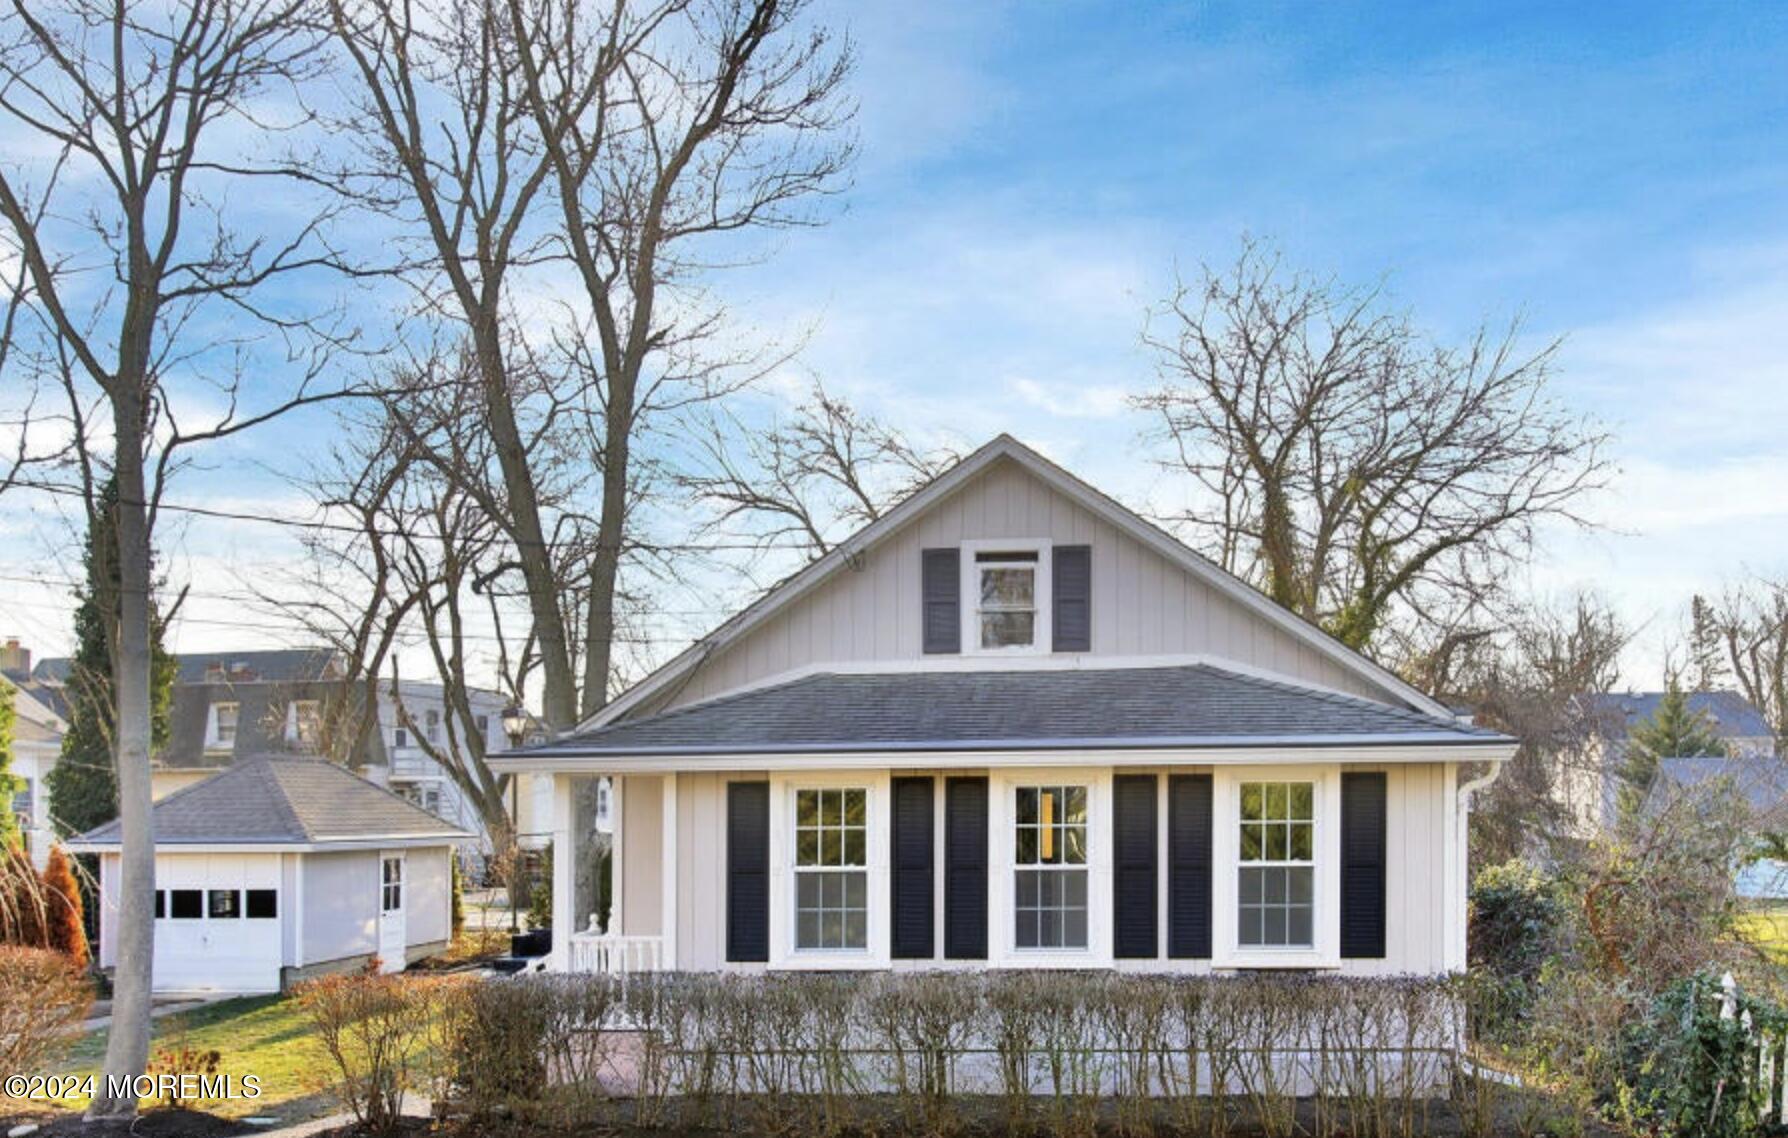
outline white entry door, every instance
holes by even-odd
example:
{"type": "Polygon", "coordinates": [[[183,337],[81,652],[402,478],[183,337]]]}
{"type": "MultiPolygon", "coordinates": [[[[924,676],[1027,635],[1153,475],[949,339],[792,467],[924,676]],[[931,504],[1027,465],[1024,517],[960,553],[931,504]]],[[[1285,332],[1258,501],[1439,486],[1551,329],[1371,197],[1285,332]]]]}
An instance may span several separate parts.
{"type": "Polygon", "coordinates": [[[382,972],[390,973],[402,971],[406,965],[407,935],[405,913],[406,888],[405,873],[405,856],[401,853],[386,852],[381,855],[379,941],[379,954],[382,972]]]}

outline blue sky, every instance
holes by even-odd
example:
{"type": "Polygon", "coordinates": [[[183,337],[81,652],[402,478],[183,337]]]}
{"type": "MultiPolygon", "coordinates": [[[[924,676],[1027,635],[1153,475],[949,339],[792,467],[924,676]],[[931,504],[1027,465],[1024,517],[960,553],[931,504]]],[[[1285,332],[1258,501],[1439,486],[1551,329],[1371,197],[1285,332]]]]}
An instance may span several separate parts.
{"type": "MultiPolygon", "coordinates": [[[[861,162],[824,228],[786,233],[769,263],[719,278],[715,287],[756,330],[808,339],[787,380],[811,373],[913,432],[970,445],[1008,429],[1123,497],[1143,501],[1158,485],[1124,395],[1148,384],[1151,364],[1138,343],[1144,310],[1170,289],[1175,271],[1231,257],[1245,232],[1277,243],[1292,263],[1359,283],[1386,280],[1397,301],[1443,340],[1520,314],[1534,342],[1565,336],[1557,392],[1616,431],[1620,478],[1593,506],[1601,534],[1550,533],[1527,576],[1543,593],[1596,584],[1649,632],[1631,667],[1633,683],[1655,683],[1656,641],[1674,628],[1690,589],[1716,589],[1745,570],[1788,570],[1788,73],[1788,5],[833,3],[820,10],[849,28],[859,52],[861,162]]],[[[243,464],[284,465],[326,442],[327,428],[315,421],[234,447],[181,486],[184,500],[281,505],[290,494],[243,464]]],[[[290,551],[260,529],[192,523],[166,555],[176,574],[276,561],[290,551]]],[[[55,599],[21,592],[0,605],[0,630],[61,649],[55,599]]],[[[7,573],[57,540],[54,525],[13,517],[7,573]]],[[[190,651],[242,641],[200,603],[176,640],[190,651]]]]}

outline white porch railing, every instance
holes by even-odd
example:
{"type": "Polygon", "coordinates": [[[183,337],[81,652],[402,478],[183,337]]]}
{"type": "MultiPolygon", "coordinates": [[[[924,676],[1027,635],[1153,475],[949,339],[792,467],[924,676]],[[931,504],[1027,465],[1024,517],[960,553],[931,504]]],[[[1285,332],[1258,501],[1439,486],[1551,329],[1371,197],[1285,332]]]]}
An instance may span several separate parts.
{"type": "Polygon", "coordinates": [[[660,936],[627,936],[586,932],[574,934],[569,938],[569,970],[573,972],[624,975],[635,973],[661,971],[663,967],[663,942],[660,936]]]}

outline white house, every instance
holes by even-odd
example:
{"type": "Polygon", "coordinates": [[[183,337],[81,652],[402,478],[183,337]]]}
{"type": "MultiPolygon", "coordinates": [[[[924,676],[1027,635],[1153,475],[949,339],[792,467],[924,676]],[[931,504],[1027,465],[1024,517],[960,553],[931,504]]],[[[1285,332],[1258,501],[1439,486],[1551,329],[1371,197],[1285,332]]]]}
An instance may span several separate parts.
{"type": "MultiPolygon", "coordinates": [[[[11,769],[19,783],[8,804],[16,819],[31,860],[41,870],[47,861],[55,836],[48,776],[58,760],[67,723],[58,710],[54,693],[24,678],[12,679],[13,672],[0,676],[0,684],[11,689],[15,716],[11,769]]],[[[4,647],[13,653],[24,652],[14,640],[4,647]]],[[[28,670],[29,653],[24,656],[28,670]]]]}
{"type": "MultiPolygon", "coordinates": [[[[281,991],[302,978],[363,967],[375,959],[389,972],[443,949],[451,937],[451,860],[455,844],[474,837],[326,759],[281,756],[244,759],[157,802],[152,813],[156,838],[154,988],[157,993],[264,993],[281,991]]],[[[116,919],[120,869],[118,824],[114,821],[70,842],[69,849],[101,855],[99,965],[108,970],[117,964],[116,919]]]]}
{"type": "MultiPolygon", "coordinates": [[[[323,737],[329,709],[349,700],[355,707],[365,698],[363,686],[349,680],[345,656],[331,647],[232,650],[184,655],[178,660],[170,711],[170,739],[154,757],[153,792],[157,799],[198,782],[246,756],[280,753],[316,755],[329,747],[323,737]]],[[[450,708],[440,683],[382,680],[377,686],[376,729],[350,746],[333,748],[356,769],[456,827],[472,831],[478,838],[463,851],[476,870],[477,854],[490,851],[490,838],[479,812],[436,757],[466,753],[475,734],[489,753],[509,746],[503,715],[510,702],[495,691],[472,690],[464,712],[450,708]]],[[[550,780],[513,779],[505,803],[525,846],[544,847],[550,780]]],[[[68,659],[41,660],[32,673],[41,684],[54,685],[67,678],[68,659]]]]}
{"type": "MultiPolygon", "coordinates": [[[[1628,738],[1635,727],[1654,717],[1667,693],[1660,691],[1587,693],[1575,699],[1573,708],[1581,723],[1579,742],[1563,754],[1555,791],[1579,838],[1591,838],[1616,824],[1628,738]]],[[[1729,756],[1736,759],[1774,759],[1776,751],[1774,734],[1764,714],[1734,690],[1708,690],[1685,692],[1687,706],[1723,743],[1729,756]]]]}
{"type": "Polygon", "coordinates": [[[1262,596],[1040,455],[1002,435],[731,619],[564,737],[497,758],[498,768],[553,778],[557,968],[722,970],[968,967],[1108,967],[1192,971],[1256,968],[1435,974],[1465,966],[1466,843],[1469,796],[1513,755],[1513,740],[1458,720],[1447,709],[1262,596]],[[607,931],[592,928],[597,880],[592,864],[596,787],[614,779],[614,910],[607,931]]]}

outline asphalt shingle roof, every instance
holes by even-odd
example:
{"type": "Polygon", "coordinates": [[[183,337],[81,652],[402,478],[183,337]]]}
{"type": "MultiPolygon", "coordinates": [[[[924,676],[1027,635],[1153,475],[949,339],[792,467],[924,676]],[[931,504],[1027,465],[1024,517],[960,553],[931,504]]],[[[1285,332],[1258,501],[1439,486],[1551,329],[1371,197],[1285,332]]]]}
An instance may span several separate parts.
{"type": "MultiPolygon", "coordinates": [[[[445,842],[467,836],[433,815],[336,764],[320,759],[283,757],[261,757],[239,761],[222,772],[157,801],[153,809],[156,844],[296,844],[376,838],[412,838],[441,836],[445,842]]],[[[117,844],[120,827],[116,820],[79,837],[78,843],[117,844]]]]}
{"type": "MultiPolygon", "coordinates": [[[[1686,701],[1690,710],[1706,715],[1721,738],[1770,738],[1773,732],[1762,713],[1737,692],[1723,690],[1686,692],[1686,701]]],[[[1616,692],[1593,693],[1584,697],[1592,713],[1606,725],[1604,729],[1616,733],[1628,732],[1636,724],[1653,717],[1666,693],[1660,691],[1624,693],[1616,692]]]]}
{"type": "Polygon", "coordinates": [[[1147,668],[820,674],[631,721],[621,721],[517,753],[522,754],[602,754],[655,755],[873,750],[943,750],[1252,744],[1376,739],[1406,742],[1505,743],[1496,732],[1364,699],[1314,690],[1199,664],[1147,668]]]}

